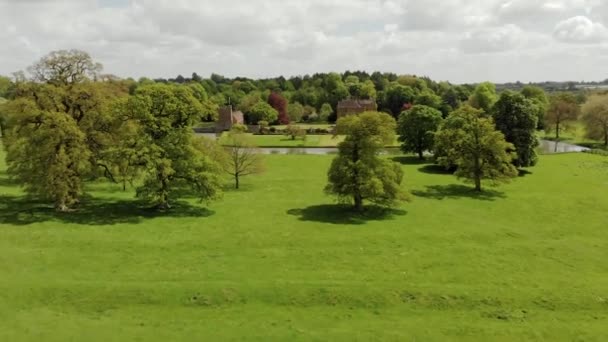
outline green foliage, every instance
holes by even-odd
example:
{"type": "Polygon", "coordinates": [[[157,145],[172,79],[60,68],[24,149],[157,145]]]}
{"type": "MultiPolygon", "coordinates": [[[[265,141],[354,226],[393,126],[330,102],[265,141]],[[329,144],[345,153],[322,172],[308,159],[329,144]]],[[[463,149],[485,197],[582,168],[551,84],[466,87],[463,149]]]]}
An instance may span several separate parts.
{"type": "Polygon", "coordinates": [[[330,117],[334,112],[333,108],[332,107],[329,103],[324,103],[321,107],[319,117],[319,121],[324,122],[328,122],[328,121],[330,117]]]}
{"type": "Polygon", "coordinates": [[[184,195],[184,188],[188,188],[202,201],[216,198],[221,194],[219,174],[220,166],[193,141],[192,125],[198,116],[202,105],[194,95],[191,88],[184,86],[157,84],[138,88],[136,94],[122,103],[121,112],[140,124],[139,141],[132,148],[140,152],[138,164],[143,166],[143,184],[137,188],[137,196],[148,201],[161,209],[171,208],[170,202],[184,195]]]}
{"type": "Polygon", "coordinates": [[[66,211],[79,202],[84,192],[82,184],[87,177],[95,177],[99,169],[103,169],[105,175],[109,175],[110,167],[104,163],[103,159],[109,148],[117,141],[115,124],[120,121],[112,117],[108,109],[111,100],[125,96],[128,89],[115,82],[91,82],[87,79],[102,67],[94,63],[86,53],[75,51],[58,51],[43,57],[40,62],[30,68],[35,78],[46,83],[37,83],[20,80],[12,91],[12,100],[4,105],[3,116],[3,138],[7,151],[8,172],[22,185],[31,196],[53,202],[57,211],[66,211]]]}
{"type": "Polygon", "coordinates": [[[8,172],[19,183],[24,185],[27,193],[37,198],[52,201],[57,211],[66,211],[72,206],[78,203],[84,192],[83,184],[85,175],[90,171],[91,166],[89,162],[91,154],[86,144],[86,137],[74,119],[64,113],[47,111],[36,113],[35,104],[28,100],[23,99],[15,101],[13,108],[20,107],[24,109],[12,124],[13,129],[9,134],[9,144],[7,148],[7,156],[8,172]]]}
{"type": "Polygon", "coordinates": [[[456,175],[460,178],[473,182],[477,191],[481,191],[481,180],[488,180],[494,185],[506,182],[518,175],[516,168],[512,165],[512,156],[508,151],[515,149],[513,145],[505,141],[504,136],[501,132],[496,130],[492,119],[483,117],[483,111],[468,107],[462,107],[450,115],[441,126],[435,137],[436,149],[445,153],[437,159],[440,164],[447,167],[457,165],[456,175]]]}
{"type": "Polygon", "coordinates": [[[35,81],[61,86],[78,83],[88,80],[94,79],[98,76],[102,69],[102,65],[93,61],[88,53],[80,50],[58,50],[50,53],[41,58],[38,62],[28,68],[28,70],[32,75],[35,81]]]}
{"type": "Polygon", "coordinates": [[[288,114],[290,121],[295,123],[298,122],[302,121],[302,119],[304,115],[304,106],[298,102],[294,102],[296,103],[290,103],[288,106],[288,114]]]}
{"type": "Polygon", "coordinates": [[[583,111],[582,119],[585,125],[587,138],[600,140],[604,142],[604,146],[608,146],[608,95],[604,94],[605,95],[597,95],[591,96],[583,107],[582,113],[583,111]]]}
{"type": "Polygon", "coordinates": [[[504,134],[506,141],[514,145],[517,157],[513,159],[513,164],[517,167],[528,167],[536,165],[538,158],[536,152],[536,148],[538,144],[536,133],[538,114],[536,105],[530,100],[526,98],[521,94],[510,91],[506,91],[501,94],[499,99],[495,104],[493,108],[493,116],[497,129],[504,134]]]}
{"type": "Polygon", "coordinates": [[[441,109],[442,105],[442,101],[441,97],[437,95],[430,90],[426,90],[421,93],[415,98],[414,103],[416,105],[421,105],[431,107],[435,109],[441,109]]]}
{"type": "Polygon", "coordinates": [[[356,116],[349,116],[339,119],[336,126],[336,133],[341,134],[346,134],[345,140],[338,145],[339,155],[334,159],[328,172],[328,184],[325,189],[328,194],[335,195],[340,201],[354,204],[354,208],[358,211],[362,211],[365,200],[380,205],[391,206],[400,201],[406,200],[406,194],[401,188],[403,173],[399,164],[378,157],[379,150],[386,144],[393,141],[396,124],[395,120],[387,113],[367,112],[356,116]]]}
{"type": "Polygon", "coordinates": [[[416,95],[415,91],[412,87],[401,85],[396,83],[392,84],[386,93],[383,105],[383,108],[387,108],[396,118],[403,110],[405,104],[411,104],[415,101],[416,95]]]}
{"type": "Polygon", "coordinates": [[[10,78],[4,76],[0,76],[0,99],[3,98],[7,98],[9,94],[9,91],[13,85],[12,80],[11,82],[10,78]]]}
{"type": "Polygon", "coordinates": [[[473,92],[469,100],[469,104],[474,108],[483,110],[486,115],[490,115],[492,107],[498,98],[495,85],[489,82],[485,82],[478,85],[473,92]]]}
{"type": "Polygon", "coordinates": [[[285,131],[285,135],[291,139],[292,140],[300,139],[305,140],[306,140],[306,130],[300,126],[290,124],[286,127],[285,131]]]}
{"type": "Polygon", "coordinates": [[[560,134],[568,128],[569,124],[576,120],[580,113],[580,108],[576,96],[570,93],[558,93],[551,96],[549,106],[545,118],[545,130],[555,132],[555,139],[559,141],[560,134]]]}
{"type": "Polygon", "coordinates": [[[434,135],[438,128],[442,120],[442,114],[437,109],[422,105],[415,105],[410,110],[402,112],[399,118],[397,131],[399,136],[399,141],[402,142],[401,148],[405,153],[410,152],[417,153],[420,159],[424,159],[423,155],[424,151],[431,150],[434,145],[434,135]]]}
{"type": "Polygon", "coordinates": [[[544,129],[545,119],[545,115],[548,109],[549,105],[549,100],[545,92],[542,88],[528,85],[521,90],[521,94],[528,99],[535,105],[537,119],[537,129],[544,129]]]}
{"type": "Polygon", "coordinates": [[[253,106],[248,113],[248,121],[251,123],[257,123],[261,121],[272,122],[277,121],[278,117],[278,111],[276,110],[266,102],[260,101],[253,106]]]}

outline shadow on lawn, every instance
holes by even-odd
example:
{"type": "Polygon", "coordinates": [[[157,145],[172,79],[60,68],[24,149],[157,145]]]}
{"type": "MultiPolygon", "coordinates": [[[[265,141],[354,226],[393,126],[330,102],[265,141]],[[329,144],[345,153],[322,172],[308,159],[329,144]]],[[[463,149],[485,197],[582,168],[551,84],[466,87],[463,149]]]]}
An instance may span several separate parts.
{"type": "Polygon", "coordinates": [[[416,156],[398,156],[400,157],[395,157],[391,158],[392,161],[405,165],[418,165],[427,164],[431,161],[426,159],[420,159],[416,156]]]}
{"type": "Polygon", "coordinates": [[[186,217],[208,217],[214,214],[212,210],[177,201],[169,211],[160,211],[147,207],[140,202],[132,200],[115,200],[85,199],[81,205],[73,211],[64,213],[56,212],[52,206],[45,202],[36,201],[23,197],[1,195],[0,200],[0,224],[17,225],[26,225],[53,220],[57,220],[61,222],[85,225],[110,225],[126,223],[140,223],[145,219],[161,217],[171,217],[175,218],[186,217]]]}
{"type": "Polygon", "coordinates": [[[379,221],[391,219],[395,216],[403,216],[407,214],[405,210],[387,208],[378,206],[369,206],[365,207],[365,211],[361,213],[354,211],[352,207],[347,205],[331,204],[323,205],[312,206],[302,209],[292,209],[287,211],[288,215],[298,216],[301,221],[307,221],[324,223],[357,225],[364,224],[369,221],[379,221]]]}
{"type": "Polygon", "coordinates": [[[416,190],[411,192],[414,196],[438,200],[462,198],[468,198],[486,201],[493,201],[499,198],[506,198],[505,193],[497,191],[484,189],[482,192],[477,192],[472,187],[461,185],[452,184],[450,185],[443,185],[427,186],[425,191],[416,190]]]}

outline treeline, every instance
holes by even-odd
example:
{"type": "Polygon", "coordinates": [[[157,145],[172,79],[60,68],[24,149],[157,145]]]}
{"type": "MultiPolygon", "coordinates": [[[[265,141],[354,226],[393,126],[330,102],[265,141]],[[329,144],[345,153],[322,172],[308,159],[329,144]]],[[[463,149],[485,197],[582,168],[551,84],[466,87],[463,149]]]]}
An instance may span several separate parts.
{"type": "MultiPolygon", "coordinates": [[[[262,80],[228,79],[215,75],[208,79],[197,78],[160,82],[147,79],[124,80],[101,74],[102,68],[85,51],[55,51],[28,68],[29,79],[19,72],[13,80],[0,78],[0,96],[9,100],[0,104],[0,127],[3,145],[7,152],[8,173],[29,195],[52,202],[57,210],[66,211],[77,205],[85,193],[84,182],[102,176],[122,185],[134,184],[137,197],[161,209],[168,209],[174,200],[188,194],[205,201],[221,196],[222,174],[233,175],[238,188],[238,177],[255,172],[261,167],[243,170],[242,165],[259,164],[251,157],[226,158],[224,149],[209,140],[195,138],[192,127],[202,122],[217,120],[219,106],[230,104],[242,110],[250,123],[288,123],[305,120],[333,120],[338,102],[347,98],[376,99],[380,114],[340,121],[338,128],[350,136],[340,148],[344,155],[356,156],[356,160],[340,159],[346,165],[361,165],[369,168],[356,171],[357,175],[379,180],[355,190],[354,198],[364,197],[367,191],[381,203],[390,203],[392,197],[401,196],[395,189],[401,178],[395,167],[378,160],[374,153],[381,144],[376,135],[366,136],[381,126],[392,131],[381,136],[399,135],[405,152],[433,152],[437,162],[465,177],[474,179],[479,190],[481,179],[496,180],[513,176],[515,167],[528,167],[536,164],[536,129],[554,130],[557,139],[567,124],[579,118],[581,98],[572,93],[556,93],[548,96],[542,88],[527,86],[518,92],[510,91],[497,92],[495,84],[483,83],[474,87],[433,81],[427,78],[381,73],[318,74],[299,78],[262,80]],[[363,146],[371,146],[367,152],[350,153],[363,146]],[[387,117],[395,123],[384,127],[387,117]],[[394,181],[384,183],[383,174],[394,181]]],[[[595,96],[585,105],[583,116],[589,135],[608,143],[608,103],[605,96],[595,96]]],[[[349,178],[339,172],[349,172],[346,167],[336,166],[333,181],[338,184],[332,193],[344,196],[336,190],[349,188],[337,180],[349,178]]],[[[244,151],[249,151],[250,143],[242,140],[244,136],[233,136],[244,151]]]]}

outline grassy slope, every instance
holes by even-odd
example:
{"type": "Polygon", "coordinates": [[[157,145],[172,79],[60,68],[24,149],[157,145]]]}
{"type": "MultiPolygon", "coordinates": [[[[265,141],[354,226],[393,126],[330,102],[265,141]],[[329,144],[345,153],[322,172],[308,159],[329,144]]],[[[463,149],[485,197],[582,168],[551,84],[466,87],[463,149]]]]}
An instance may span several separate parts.
{"type": "Polygon", "coordinates": [[[228,191],[222,201],[211,204],[207,211],[197,206],[183,206],[164,218],[138,209],[131,204],[132,193],[124,193],[112,185],[97,184],[92,186],[98,207],[63,216],[39,209],[31,211],[3,172],[0,178],[0,341],[64,341],[72,339],[93,341],[158,340],[348,340],[471,340],[565,340],[608,341],[608,195],[607,158],[583,154],[541,156],[540,165],[515,182],[477,198],[451,176],[438,173],[434,168],[414,163],[405,165],[408,188],[414,193],[414,201],[388,216],[371,215],[363,221],[344,212],[322,193],[329,156],[269,156],[267,174],[245,180],[242,192],[228,191]]]}

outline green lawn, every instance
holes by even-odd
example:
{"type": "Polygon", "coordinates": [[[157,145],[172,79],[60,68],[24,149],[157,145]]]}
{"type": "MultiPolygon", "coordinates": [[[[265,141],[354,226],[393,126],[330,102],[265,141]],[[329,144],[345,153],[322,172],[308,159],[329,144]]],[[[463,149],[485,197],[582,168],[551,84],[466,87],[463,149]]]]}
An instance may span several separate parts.
{"type": "Polygon", "coordinates": [[[411,158],[403,158],[407,187],[413,194],[413,201],[392,212],[372,211],[363,217],[353,216],[322,193],[330,156],[269,156],[265,175],[244,179],[242,191],[228,190],[223,199],[204,208],[193,202],[183,203],[170,214],[157,214],[138,208],[132,200],[133,192],[122,192],[119,186],[103,183],[90,184],[91,197],[79,212],[61,215],[25,200],[0,166],[0,341],[221,341],[225,340],[410,341],[608,341],[608,158],[587,154],[541,155],[539,166],[510,184],[476,197],[466,186],[430,165],[420,164],[411,158]]]}

